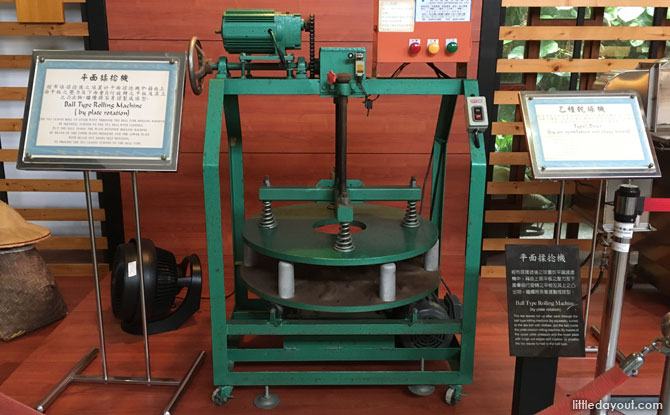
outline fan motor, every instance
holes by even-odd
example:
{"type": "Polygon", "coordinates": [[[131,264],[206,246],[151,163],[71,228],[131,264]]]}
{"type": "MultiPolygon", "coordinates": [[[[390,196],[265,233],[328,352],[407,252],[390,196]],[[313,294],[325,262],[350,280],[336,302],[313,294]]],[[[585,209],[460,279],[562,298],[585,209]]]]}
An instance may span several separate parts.
{"type": "MultiPolygon", "coordinates": [[[[148,335],[177,329],[189,317],[199,309],[200,303],[202,278],[200,261],[196,254],[185,258],[179,266],[174,255],[169,251],[156,247],[151,240],[142,238],[142,255],[147,327],[148,335]],[[176,309],[172,310],[177,295],[186,287],[188,291],[184,301],[176,309]]],[[[133,239],[129,243],[119,245],[116,249],[112,266],[111,292],[113,313],[116,318],[122,321],[121,326],[124,331],[134,334],[142,334],[142,321],[140,295],[140,281],[137,257],[137,242],[133,239]]]]}

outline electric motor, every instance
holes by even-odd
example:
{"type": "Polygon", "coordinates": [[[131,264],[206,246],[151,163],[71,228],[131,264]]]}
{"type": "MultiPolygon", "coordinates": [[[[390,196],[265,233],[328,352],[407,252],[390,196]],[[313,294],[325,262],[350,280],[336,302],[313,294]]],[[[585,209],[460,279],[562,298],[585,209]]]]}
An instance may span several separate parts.
{"type": "MultiPolygon", "coordinates": [[[[450,320],[462,318],[462,305],[457,296],[451,294],[445,295],[444,299],[439,299],[435,293],[411,305],[408,310],[413,314],[415,310],[418,320],[450,320]]],[[[439,348],[450,347],[454,334],[446,333],[439,334],[408,335],[400,336],[400,342],[403,347],[412,348],[439,348]]]]}
{"type": "Polygon", "coordinates": [[[226,11],[223,16],[221,33],[225,50],[230,53],[265,54],[273,54],[277,52],[277,47],[282,53],[288,50],[301,48],[301,33],[304,28],[304,22],[299,14],[277,12],[271,9],[232,9],[226,11]]]}

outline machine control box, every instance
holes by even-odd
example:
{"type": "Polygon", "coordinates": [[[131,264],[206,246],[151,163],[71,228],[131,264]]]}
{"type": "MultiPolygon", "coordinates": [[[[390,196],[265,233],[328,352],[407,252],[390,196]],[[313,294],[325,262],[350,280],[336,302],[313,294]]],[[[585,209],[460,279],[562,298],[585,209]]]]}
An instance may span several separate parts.
{"type": "Polygon", "coordinates": [[[469,132],[481,132],[487,129],[489,125],[486,102],[485,97],[481,96],[473,96],[469,97],[466,97],[466,125],[469,132]]]}
{"type": "Polygon", "coordinates": [[[467,62],[471,54],[472,33],[471,16],[471,0],[375,0],[374,29],[374,57],[376,63],[409,62],[467,62]]]}
{"type": "Polygon", "coordinates": [[[366,65],[366,52],[365,48],[359,47],[323,47],[319,49],[320,65],[320,93],[323,95],[331,95],[335,90],[334,82],[336,74],[341,73],[347,73],[351,75],[351,79],[354,84],[354,89],[351,96],[362,96],[362,82],[366,77],[365,69],[366,65]]]}

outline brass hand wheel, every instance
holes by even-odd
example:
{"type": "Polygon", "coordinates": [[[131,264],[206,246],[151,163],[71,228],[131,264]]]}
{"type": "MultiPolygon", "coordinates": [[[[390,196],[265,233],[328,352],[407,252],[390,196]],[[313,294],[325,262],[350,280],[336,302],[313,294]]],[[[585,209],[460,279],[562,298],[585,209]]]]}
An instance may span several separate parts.
{"type": "Polygon", "coordinates": [[[201,43],[198,38],[194,36],[191,40],[189,45],[187,61],[188,63],[188,73],[191,87],[195,95],[200,95],[202,92],[202,80],[209,74],[213,72],[213,63],[210,59],[206,59],[201,43]],[[197,56],[197,68],[194,57],[197,56]]]}

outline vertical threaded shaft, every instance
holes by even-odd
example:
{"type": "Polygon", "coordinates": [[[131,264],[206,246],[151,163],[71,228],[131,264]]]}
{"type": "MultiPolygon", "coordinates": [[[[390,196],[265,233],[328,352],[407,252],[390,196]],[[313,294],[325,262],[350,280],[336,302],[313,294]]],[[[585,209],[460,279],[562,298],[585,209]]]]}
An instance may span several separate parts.
{"type": "Polygon", "coordinates": [[[339,230],[335,244],[333,248],[337,251],[342,252],[350,252],[355,249],[351,233],[350,222],[341,222],[340,225],[339,230]]]}
{"type": "Polygon", "coordinates": [[[275,228],[278,224],[273,212],[272,207],[272,201],[263,201],[263,208],[260,221],[258,225],[260,228],[269,229],[275,228]]]}
{"type": "Polygon", "coordinates": [[[405,215],[401,223],[401,226],[411,228],[420,226],[417,209],[417,205],[416,201],[408,201],[405,215]]]}

